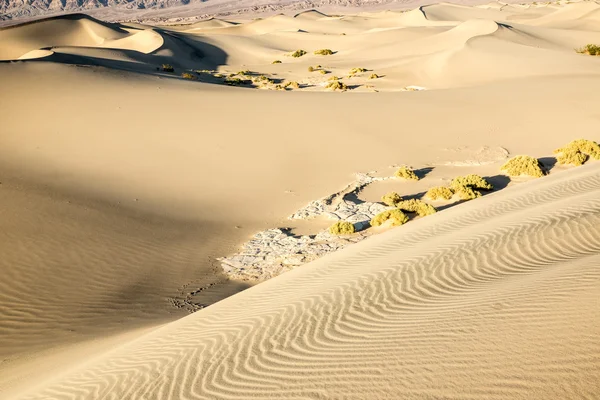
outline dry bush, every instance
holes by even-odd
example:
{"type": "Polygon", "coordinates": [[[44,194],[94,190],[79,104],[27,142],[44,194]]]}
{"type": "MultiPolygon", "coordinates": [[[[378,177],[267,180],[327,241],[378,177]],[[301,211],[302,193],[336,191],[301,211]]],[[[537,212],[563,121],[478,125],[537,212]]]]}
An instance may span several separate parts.
{"type": "Polygon", "coordinates": [[[369,78],[370,79],[378,79],[379,77],[380,76],[375,73],[374,73],[370,75],[369,78]]]}
{"type": "Polygon", "coordinates": [[[454,193],[454,191],[450,188],[442,186],[437,186],[439,187],[434,187],[429,189],[426,194],[425,196],[433,200],[443,199],[444,200],[449,200],[453,197],[454,193]]]}
{"type": "Polygon", "coordinates": [[[185,72],[181,74],[181,76],[183,79],[196,80],[197,78],[196,76],[191,73],[187,72],[185,72]]]}
{"type": "Polygon", "coordinates": [[[242,70],[236,73],[238,74],[235,75],[243,75],[241,76],[250,75],[252,72],[250,70],[242,70]]]}
{"type": "Polygon", "coordinates": [[[560,164],[573,164],[577,166],[584,164],[589,158],[600,160],[600,146],[594,141],[583,139],[577,139],[554,151],[557,155],[557,162],[560,164]]]}
{"type": "Polygon", "coordinates": [[[587,45],[581,48],[575,50],[579,53],[595,56],[599,56],[600,54],[600,46],[593,44],[587,44],[587,45]]]}
{"type": "Polygon", "coordinates": [[[174,67],[169,64],[162,64],[162,70],[165,72],[174,72],[174,67]]]}
{"type": "Polygon", "coordinates": [[[308,72],[314,72],[315,70],[316,69],[312,66],[309,66],[308,68],[308,72]]]}
{"type": "Polygon", "coordinates": [[[331,76],[333,77],[328,78],[328,81],[336,81],[342,79],[336,76],[331,76]]]}
{"type": "Polygon", "coordinates": [[[330,72],[327,72],[329,71],[324,70],[320,70],[320,74],[324,75],[330,72]]]}
{"type": "Polygon", "coordinates": [[[299,85],[298,82],[294,81],[290,81],[292,82],[287,82],[282,86],[285,88],[286,88],[290,87],[295,89],[299,89],[299,85]]]}
{"type": "Polygon", "coordinates": [[[358,73],[362,73],[367,71],[367,69],[360,67],[355,67],[357,68],[352,68],[349,73],[349,75],[353,75],[358,73]]]}
{"type": "Polygon", "coordinates": [[[347,85],[345,85],[342,81],[336,80],[329,82],[326,86],[327,89],[336,90],[340,90],[344,91],[348,89],[347,85]]]}
{"type": "Polygon", "coordinates": [[[393,207],[395,207],[397,203],[401,202],[403,200],[401,196],[397,193],[395,192],[390,192],[382,196],[382,202],[387,205],[393,207]]]}
{"type": "Polygon", "coordinates": [[[334,224],[329,228],[329,232],[334,235],[349,235],[355,233],[355,228],[353,224],[349,222],[343,221],[339,221],[334,224]]]}
{"type": "Polygon", "coordinates": [[[295,51],[290,55],[293,57],[297,58],[301,57],[306,54],[307,54],[305,50],[300,49],[295,51]]]}
{"type": "Polygon", "coordinates": [[[525,175],[533,177],[540,177],[544,176],[544,171],[542,165],[538,159],[530,156],[524,155],[520,155],[512,158],[499,168],[510,176],[515,176],[525,175]]]}
{"type": "Polygon", "coordinates": [[[408,218],[401,210],[397,209],[387,210],[380,213],[373,217],[370,222],[371,226],[379,226],[385,223],[386,221],[391,220],[393,226],[398,226],[408,222],[408,218]]]}
{"type": "Polygon", "coordinates": [[[395,172],[395,176],[401,178],[409,180],[419,180],[418,176],[414,173],[414,170],[407,166],[402,166],[395,172]]]}
{"type": "Polygon", "coordinates": [[[271,63],[274,64],[280,64],[283,62],[279,60],[275,60],[271,63]]]}
{"type": "Polygon", "coordinates": [[[469,200],[481,197],[482,193],[475,189],[486,190],[492,190],[493,186],[483,178],[481,176],[474,174],[470,174],[465,176],[455,178],[451,181],[450,186],[463,200],[469,200]]]}
{"type": "Polygon", "coordinates": [[[332,55],[333,53],[333,51],[329,49],[321,49],[314,51],[315,56],[316,55],[332,55]]]}
{"type": "Polygon", "coordinates": [[[425,216],[433,214],[438,211],[431,205],[420,200],[414,199],[405,200],[398,202],[395,206],[399,209],[403,211],[409,212],[413,212],[420,216],[425,216]]]}

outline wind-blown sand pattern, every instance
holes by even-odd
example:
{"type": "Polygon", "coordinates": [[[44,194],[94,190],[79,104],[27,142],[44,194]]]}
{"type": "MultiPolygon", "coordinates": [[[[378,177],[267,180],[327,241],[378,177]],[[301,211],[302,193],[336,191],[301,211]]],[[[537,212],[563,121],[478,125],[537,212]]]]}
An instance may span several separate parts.
{"type": "Polygon", "coordinates": [[[137,23],[108,23],[82,15],[62,16],[0,30],[0,399],[354,398],[359,399],[600,399],[599,215],[600,167],[595,159],[580,167],[557,164],[552,151],[580,137],[599,142],[600,58],[575,51],[588,44],[600,44],[599,3],[578,2],[569,4],[508,5],[493,3],[482,6],[436,4],[405,11],[385,11],[336,16],[314,11],[256,19],[214,19],[186,25],[156,27],[137,23]],[[391,229],[371,228],[341,239],[318,233],[337,220],[362,224],[385,206],[377,202],[392,190],[407,199],[420,198],[432,187],[448,186],[453,178],[474,173],[487,178],[498,191],[462,204],[459,199],[430,201],[440,212],[391,229]],[[509,156],[537,157],[550,174],[539,178],[507,177],[500,169],[509,156]],[[380,179],[393,176],[395,164],[421,168],[422,180],[380,179]],[[225,274],[220,263],[239,253],[253,258],[238,260],[225,274]],[[335,75],[345,85],[334,91],[325,87],[335,75]],[[246,262],[257,269],[250,274],[235,270],[246,262]],[[332,55],[315,55],[318,49],[332,49],[332,55]],[[290,55],[300,48],[308,53],[297,58],[290,55]],[[357,178],[355,171],[379,171],[357,178]]]}
{"type": "Polygon", "coordinates": [[[129,343],[77,370],[41,387],[23,399],[132,398],[162,399],[167,398],[210,399],[281,398],[488,398],[594,398],[599,392],[598,294],[600,290],[600,234],[596,228],[600,221],[600,165],[596,164],[522,185],[369,239],[241,293],[129,343]]]}

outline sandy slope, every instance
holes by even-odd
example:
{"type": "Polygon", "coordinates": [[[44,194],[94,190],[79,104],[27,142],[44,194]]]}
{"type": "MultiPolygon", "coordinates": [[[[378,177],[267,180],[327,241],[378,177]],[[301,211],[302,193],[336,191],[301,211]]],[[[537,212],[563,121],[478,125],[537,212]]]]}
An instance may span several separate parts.
{"type": "MultiPolygon", "coordinates": [[[[576,54],[573,49],[600,40],[596,2],[539,7],[430,5],[404,13],[386,12],[336,17],[313,12],[240,23],[216,20],[165,29],[133,24],[111,24],[78,15],[0,30],[0,196],[0,348],[0,398],[16,398],[31,391],[31,398],[190,398],[199,397],[386,398],[595,398],[600,390],[591,378],[598,372],[597,260],[590,254],[598,251],[598,165],[575,169],[554,166],[550,177],[534,182],[515,178],[506,190],[397,229],[223,301],[177,322],[187,312],[211,304],[248,286],[225,279],[215,259],[233,252],[257,230],[289,226],[314,234],[321,226],[291,222],[285,218],[308,202],[343,188],[356,172],[387,171],[397,163],[435,167],[425,180],[396,189],[414,196],[457,175],[474,172],[499,180],[499,161],[461,167],[483,146],[547,158],[553,149],[579,136],[597,140],[600,58],[576,54]],[[287,91],[225,86],[214,74],[197,74],[198,81],[181,80],[181,73],[210,69],[225,75],[245,69],[281,82],[298,81],[301,88],[287,91]],[[335,94],[322,87],[333,74],[340,76],[352,90],[335,94]],[[310,53],[296,60],[286,54],[301,47],[310,53]],[[353,66],[369,68],[367,73],[346,77],[353,66]],[[311,52],[328,47],[337,53],[323,57],[311,52]],[[425,92],[403,92],[408,85],[425,86],[425,92]],[[328,75],[306,70],[321,63],[328,75]],[[164,62],[174,66],[174,74],[159,69],[164,62]]],[[[379,199],[383,185],[363,194],[371,201],[379,199]]]]}
{"type": "Polygon", "coordinates": [[[472,398],[501,399],[595,398],[600,393],[598,353],[600,273],[598,268],[600,245],[600,165],[596,164],[522,185],[377,236],[229,298],[114,350],[79,370],[45,384],[23,399],[128,398],[162,399],[167,398],[207,399],[228,398],[472,398]]]}

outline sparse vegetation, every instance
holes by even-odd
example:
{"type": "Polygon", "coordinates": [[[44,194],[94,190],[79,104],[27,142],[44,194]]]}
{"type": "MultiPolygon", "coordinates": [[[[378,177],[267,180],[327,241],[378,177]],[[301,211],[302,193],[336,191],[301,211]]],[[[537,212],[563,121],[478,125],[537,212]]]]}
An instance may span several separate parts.
{"type": "Polygon", "coordinates": [[[181,74],[181,75],[183,79],[196,80],[197,78],[196,76],[191,73],[187,72],[185,72],[181,74]]]}
{"type": "Polygon", "coordinates": [[[321,50],[317,50],[313,53],[316,55],[332,55],[333,53],[333,51],[329,49],[319,49],[321,50]]]}
{"type": "Polygon", "coordinates": [[[587,45],[581,48],[575,50],[579,53],[595,56],[600,56],[600,47],[599,45],[591,44],[587,44],[587,45]]]}
{"type": "Polygon", "coordinates": [[[279,60],[275,60],[271,63],[274,64],[280,64],[283,62],[279,60]]]}
{"type": "Polygon", "coordinates": [[[520,155],[512,158],[499,168],[510,176],[516,176],[525,175],[535,177],[540,177],[544,176],[544,171],[542,165],[537,158],[525,155],[520,155]]]}
{"type": "Polygon", "coordinates": [[[478,190],[492,190],[493,186],[483,178],[481,176],[474,174],[464,176],[455,178],[451,181],[450,186],[463,200],[469,200],[481,197],[482,193],[478,190]]]}
{"type": "Polygon", "coordinates": [[[349,235],[355,233],[355,228],[353,224],[349,222],[343,221],[339,221],[334,224],[329,228],[329,232],[334,235],[349,235]]]}
{"type": "Polygon", "coordinates": [[[309,66],[308,68],[308,72],[314,72],[315,70],[316,69],[312,66],[309,66]]]}
{"type": "Polygon", "coordinates": [[[233,86],[246,85],[252,83],[252,81],[235,77],[228,77],[224,80],[225,84],[233,86]]]}
{"type": "Polygon", "coordinates": [[[299,89],[300,87],[298,83],[299,82],[293,81],[289,82],[286,82],[283,86],[283,88],[287,88],[290,87],[295,89],[299,89]]]}
{"type": "Polygon", "coordinates": [[[360,73],[366,72],[367,70],[367,69],[360,67],[355,67],[357,68],[352,68],[349,73],[349,75],[354,75],[360,73]]]}
{"type": "Polygon", "coordinates": [[[395,207],[397,203],[401,202],[403,200],[401,196],[398,193],[394,192],[390,192],[382,196],[382,202],[387,205],[391,207],[395,207]]]}
{"type": "Polygon", "coordinates": [[[307,54],[305,50],[300,49],[295,51],[290,55],[293,57],[297,58],[301,57],[306,54],[307,54]]]}
{"type": "Polygon", "coordinates": [[[413,212],[420,216],[425,216],[433,214],[438,211],[431,205],[421,200],[415,199],[411,199],[409,200],[404,200],[397,203],[396,206],[400,210],[408,212],[413,212]]]}
{"type": "Polygon", "coordinates": [[[345,85],[342,81],[338,80],[332,80],[334,81],[330,81],[326,86],[327,89],[335,90],[339,90],[344,91],[348,89],[347,85],[345,85]]]}
{"type": "Polygon", "coordinates": [[[427,192],[425,196],[432,200],[439,200],[437,199],[449,200],[453,197],[454,193],[454,191],[450,188],[442,186],[437,186],[439,187],[434,187],[429,189],[427,192]]]}
{"type": "Polygon", "coordinates": [[[162,70],[165,72],[174,72],[174,67],[169,64],[162,64],[162,70]]]}
{"type": "Polygon", "coordinates": [[[377,227],[385,223],[386,221],[391,220],[392,226],[398,226],[408,222],[408,218],[401,210],[397,209],[387,210],[380,213],[373,217],[370,222],[371,226],[377,227]]]}
{"type": "Polygon", "coordinates": [[[572,164],[578,166],[583,164],[590,158],[600,160],[600,146],[594,141],[583,139],[577,139],[554,151],[557,155],[557,162],[560,164],[572,164]]]}
{"type": "Polygon", "coordinates": [[[402,166],[396,171],[395,176],[401,178],[409,180],[419,180],[418,176],[414,173],[414,170],[407,166],[402,166]]]}
{"type": "Polygon", "coordinates": [[[336,76],[333,76],[329,78],[328,81],[336,81],[340,79],[342,79],[336,76]]]}
{"type": "Polygon", "coordinates": [[[370,75],[369,78],[370,79],[378,79],[380,76],[375,73],[374,73],[370,75]]]}
{"type": "Polygon", "coordinates": [[[328,73],[328,71],[324,70],[320,70],[320,74],[324,75],[328,73]]]}
{"type": "Polygon", "coordinates": [[[245,75],[250,75],[251,73],[251,71],[247,70],[243,70],[236,73],[238,74],[235,75],[247,76],[245,75]]]}

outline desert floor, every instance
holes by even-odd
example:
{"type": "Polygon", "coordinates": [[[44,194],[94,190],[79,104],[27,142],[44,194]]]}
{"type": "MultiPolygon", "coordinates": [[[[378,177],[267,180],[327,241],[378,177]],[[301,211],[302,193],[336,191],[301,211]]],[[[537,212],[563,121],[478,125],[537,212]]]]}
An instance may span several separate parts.
{"type": "Polygon", "coordinates": [[[107,23],[82,15],[59,17],[0,29],[0,397],[4,399],[228,399],[266,398],[305,399],[600,399],[600,162],[591,160],[581,167],[556,165],[553,150],[576,138],[599,140],[600,58],[574,51],[589,43],[600,44],[600,5],[592,1],[567,4],[466,6],[439,4],[415,9],[333,16],[314,11],[248,21],[212,20],[185,25],[155,27],[129,23],[107,23]],[[364,240],[265,281],[230,279],[218,259],[234,254],[259,231],[288,227],[293,234],[316,234],[332,223],[325,220],[289,220],[289,216],[310,202],[343,189],[359,172],[388,177],[402,163],[428,172],[419,182],[388,180],[375,183],[357,194],[360,201],[376,202],[389,189],[418,199],[430,187],[446,184],[455,176],[476,173],[494,182],[497,190],[473,201],[442,204],[440,213],[382,230],[364,240]],[[540,158],[550,174],[541,178],[508,178],[499,169],[506,159],[522,153],[540,158]],[[345,86],[327,89],[335,75],[345,86]],[[332,55],[314,55],[318,49],[332,49],[332,55]],[[308,54],[292,57],[300,48],[308,54]]]}

